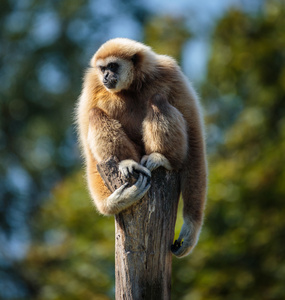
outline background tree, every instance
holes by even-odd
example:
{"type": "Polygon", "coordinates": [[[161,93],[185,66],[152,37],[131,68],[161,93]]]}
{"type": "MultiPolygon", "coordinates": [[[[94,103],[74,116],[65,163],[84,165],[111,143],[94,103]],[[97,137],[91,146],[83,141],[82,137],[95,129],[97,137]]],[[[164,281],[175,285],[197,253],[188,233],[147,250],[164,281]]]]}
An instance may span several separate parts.
{"type": "Polygon", "coordinates": [[[187,40],[191,37],[190,31],[186,23],[186,19],[182,17],[166,16],[159,17],[153,17],[146,23],[144,31],[145,32],[144,39],[146,44],[151,46],[154,50],[156,52],[160,54],[165,54],[174,57],[177,61],[181,61],[181,57],[183,46],[187,40]]]}
{"type": "MultiPolygon", "coordinates": [[[[79,164],[74,129],[72,125],[72,111],[80,90],[82,73],[95,49],[122,24],[131,24],[134,38],[142,37],[159,52],[179,57],[191,31],[183,18],[151,15],[144,5],[138,1],[92,1],[3,1],[0,5],[0,60],[0,96],[1,100],[0,137],[0,191],[0,299],[112,299],[114,294],[114,218],[103,218],[96,213],[87,195],[83,173],[75,171],[79,164]],[[166,33],[173,29],[169,39],[166,33]]],[[[199,243],[191,256],[182,260],[173,259],[172,299],[282,299],[284,295],[285,246],[284,241],[285,223],[284,219],[285,173],[284,169],[285,105],[285,43],[284,32],[285,8],[282,1],[271,0],[262,2],[259,11],[244,12],[240,9],[231,10],[216,24],[211,40],[211,51],[207,76],[199,89],[206,111],[210,165],[209,194],[205,223],[199,243]]]]}
{"type": "Polygon", "coordinates": [[[283,281],[285,267],[284,263],[285,253],[284,235],[285,229],[284,213],[285,209],[284,165],[285,103],[285,84],[284,80],[285,68],[284,36],[283,32],[285,16],[284,4],[278,1],[268,1],[259,15],[249,15],[233,9],[218,23],[212,38],[212,52],[208,68],[208,75],[203,92],[208,104],[208,120],[217,126],[216,141],[220,143],[217,152],[210,157],[210,185],[206,220],[199,246],[190,258],[189,263],[178,261],[174,273],[174,287],[179,299],[186,294],[191,299],[283,299],[285,292],[283,281]]]}

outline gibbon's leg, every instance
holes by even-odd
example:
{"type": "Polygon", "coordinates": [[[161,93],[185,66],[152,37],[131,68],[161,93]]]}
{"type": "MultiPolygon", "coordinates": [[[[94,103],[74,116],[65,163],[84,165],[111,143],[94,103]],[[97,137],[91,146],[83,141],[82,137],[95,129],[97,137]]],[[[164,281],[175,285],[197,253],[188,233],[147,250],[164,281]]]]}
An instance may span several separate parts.
{"type": "Polygon", "coordinates": [[[124,131],[119,121],[109,118],[100,108],[93,108],[90,113],[89,120],[88,141],[91,151],[98,162],[99,162],[112,156],[116,156],[120,160],[119,169],[124,175],[129,176],[135,171],[140,172],[150,177],[151,175],[150,171],[146,168],[139,164],[139,155],[135,145],[128,137],[124,131]]]}
{"type": "MultiPolygon", "coordinates": [[[[184,223],[181,230],[178,240],[174,243],[174,247],[172,249],[173,254],[180,258],[190,253],[195,246],[198,240],[202,224],[206,193],[207,171],[206,163],[204,139],[202,131],[202,124],[200,123],[199,116],[197,116],[196,123],[190,123],[190,131],[188,156],[181,174],[181,186],[183,202],[184,203],[183,212],[184,223]]],[[[191,118],[194,118],[193,114],[191,118]]]]}
{"type": "Polygon", "coordinates": [[[97,172],[88,168],[88,179],[89,187],[95,203],[101,213],[108,215],[111,214],[115,214],[128,207],[143,197],[150,187],[150,184],[148,179],[151,175],[150,171],[146,168],[137,163],[139,157],[133,143],[128,138],[119,122],[108,117],[103,111],[98,108],[93,108],[90,113],[89,120],[88,142],[93,160],[93,168],[94,166],[94,160],[99,162],[113,155],[120,159],[119,168],[124,175],[129,176],[135,171],[139,172],[139,178],[135,184],[129,187],[126,184],[119,188],[106,198],[106,188],[102,188],[102,180],[97,172]]]}

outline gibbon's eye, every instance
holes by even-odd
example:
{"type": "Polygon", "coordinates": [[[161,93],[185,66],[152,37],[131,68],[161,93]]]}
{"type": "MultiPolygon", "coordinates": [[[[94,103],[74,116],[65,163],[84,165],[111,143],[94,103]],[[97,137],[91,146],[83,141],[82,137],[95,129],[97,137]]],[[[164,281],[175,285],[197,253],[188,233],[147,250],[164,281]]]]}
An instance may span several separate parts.
{"type": "Polygon", "coordinates": [[[109,67],[107,68],[114,72],[116,72],[119,66],[117,63],[109,63],[107,67],[109,67]]]}
{"type": "Polygon", "coordinates": [[[106,69],[106,67],[102,66],[99,67],[102,73],[104,73],[106,69]]]}

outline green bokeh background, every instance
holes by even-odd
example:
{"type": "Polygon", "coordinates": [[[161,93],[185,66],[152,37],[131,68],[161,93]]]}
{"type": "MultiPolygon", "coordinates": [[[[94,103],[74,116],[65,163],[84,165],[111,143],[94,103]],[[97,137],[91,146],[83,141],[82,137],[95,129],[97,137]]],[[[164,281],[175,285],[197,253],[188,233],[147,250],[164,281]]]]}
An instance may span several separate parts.
{"type": "MultiPolygon", "coordinates": [[[[191,255],[183,259],[173,259],[172,299],[196,300],[285,299],[285,51],[285,6],[282,0],[255,1],[256,6],[248,8],[244,0],[231,5],[205,27],[193,26],[191,6],[185,7],[184,13],[164,13],[158,9],[154,10],[141,1],[91,1],[81,0],[63,1],[3,0],[0,5],[0,188],[0,299],[114,299],[114,218],[99,216],[88,196],[73,124],[73,111],[81,86],[83,73],[91,56],[106,39],[116,36],[127,36],[145,42],[159,53],[173,55],[185,70],[192,74],[187,45],[202,37],[207,45],[207,58],[205,71],[191,78],[201,98],[206,122],[209,168],[208,202],[205,213],[205,220],[199,243],[191,255]],[[125,25],[114,31],[122,20],[128,20],[125,25]]],[[[176,237],[182,223],[181,213],[176,225],[176,237]]]]}

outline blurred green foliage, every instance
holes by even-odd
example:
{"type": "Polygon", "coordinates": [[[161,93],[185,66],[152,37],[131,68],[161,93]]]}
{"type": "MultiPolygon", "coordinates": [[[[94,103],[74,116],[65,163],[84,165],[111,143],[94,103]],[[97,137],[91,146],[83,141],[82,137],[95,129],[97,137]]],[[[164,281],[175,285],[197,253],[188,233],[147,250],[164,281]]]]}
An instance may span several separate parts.
{"type": "MultiPolygon", "coordinates": [[[[281,0],[264,1],[262,9],[258,12],[249,14],[236,9],[228,12],[216,25],[211,40],[211,51],[207,77],[200,88],[207,122],[209,151],[209,187],[205,221],[199,243],[191,255],[183,260],[173,259],[172,299],[198,300],[283,299],[285,294],[285,201],[285,34],[285,5],[281,0]]],[[[87,193],[84,175],[76,172],[59,182],[40,210],[30,216],[33,233],[30,248],[26,258],[15,263],[9,272],[20,277],[25,284],[17,299],[114,299],[114,219],[98,215],[87,193]]],[[[54,169],[59,174],[56,178],[69,174],[72,169],[70,161],[62,164],[61,159],[73,144],[67,141],[63,155],[59,155],[60,144],[73,138],[64,139],[73,129],[64,130],[71,125],[70,114],[80,88],[82,67],[82,58],[77,58],[91,45],[73,40],[65,35],[67,31],[62,29],[60,42],[41,45],[37,50],[26,48],[22,45],[17,58],[29,51],[36,57],[12,62],[21,66],[17,74],[12,74],[1,90],[1,125],[2,139],[5,131],[5,158],[21,163],[26,171],[38,182],[47,170],[54,169]],[[44,83],[36,73],[50,54],[61,53],[60,60],[67,83],[65,91],[44,91],[44,83]],[[37,149],[40,156],[43,150],[52,148],[49,160],[39,159],[43,166],[33,162],[35,147],[42,135],[51,137],[42,142],[44,146],[37,149]],[[36,89],[32,98],[28,88],[36,89]],[[26,79],[19,82],[20,75],[26,79]]],[[[145,41],[160,53],[169,54],[180,60],[182,46],[191,35],[182,18],[156,17],[148,18],[136,7],[130,7],[135,17],[145,25],[145,41]]],[[[61,14],[62,28],[67,28],[70,21],[77,29],[82,19],[86,2],[76,1],[71,5],[57,4],[55,11],[61,14]]],[[[23,27],[8,38],[22,41],[29,31],[23,27]]],[[[0,11],[3,16],[9,9],[9,2],[4,1],[0,11]]],[[[2,204],[3,212],[2,227],[8,211],[6,206],[2,204]]],[[[34,3],[34,8],[42,9],[49,1],[38,4],[34,3]]],[[[7,62],[6,69],[0,68],[2,78],[4,73],[9,74],[7,62]]],[[[177,235],[181,225],[180,217],[177,226],[177,235]]],[[[8,205],[11,198],[5,198],[8,205]]],[[[0,267],[6,266],[0,260],[0,267]]],[[[8,51],[18,51],[15,47],[8,51]]]]}
{"type": "Polygon", "coordinates": [[[160,54],[169,55],[175,58],[179,61],[181,60],[182,47],[185,43],[191,36],[189,29],[186,25],[186,20],[181,17],[164,16],[160,17],[155,17],[148,21],[145,27],[145,38],[144,42],[152,47],[154,51],[160,54]]]}
{"type": "Polygon", "coordinates": [[[54,188],[53,196],[43,208],[37,218],[33,219],[34,241],[26,260],[26,265],[29,273],[28,278],[39,290],[38,294],[33,299],[112,299],[114,288],[114,218],[102,217],[96,212],[85,187],[85,179],[80,172],[54,188]]]}

